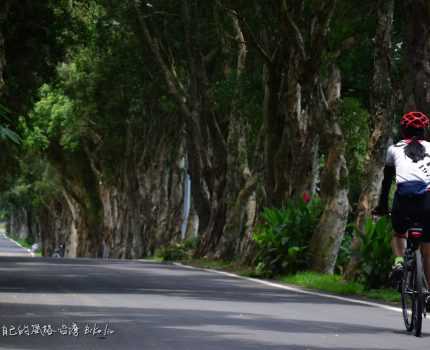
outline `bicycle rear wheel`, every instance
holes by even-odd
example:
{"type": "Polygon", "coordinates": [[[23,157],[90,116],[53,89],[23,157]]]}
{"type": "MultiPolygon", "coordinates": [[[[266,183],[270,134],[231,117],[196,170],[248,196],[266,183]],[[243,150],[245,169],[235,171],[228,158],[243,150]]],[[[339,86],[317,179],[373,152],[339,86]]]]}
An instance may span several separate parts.
{"type": "Polygon", "coordinates": [[[424,279],[425,277],[423,268],[422,255],[419,248],[416,252],[416,281],[415,285],[417,294],[416,293],[414,312],[414,327],[415,331],[414,332],[417,337],[421,336],[422,326],[422,321],[423,313],[425,305],[425,283],[424,279]]]}
{"type": "Polygon", "coordinates": [[[401,293],[401,297],[403,317],[405,325],[407,331],[410,332],[414,329],[414,322],[415,300],[416,300],[414,292],[415,286],[415,270],[410,270],[405,268],[403,273],[401,293]]]}

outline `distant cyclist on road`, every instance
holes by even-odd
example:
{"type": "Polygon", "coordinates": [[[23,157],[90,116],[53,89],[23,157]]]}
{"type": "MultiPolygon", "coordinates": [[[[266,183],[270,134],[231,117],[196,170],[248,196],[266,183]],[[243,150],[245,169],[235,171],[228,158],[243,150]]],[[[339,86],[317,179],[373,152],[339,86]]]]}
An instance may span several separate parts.
{"type": "Polygon", "coordinates": [[[424,268],[427,279],[430,284],[430,142],[424,141],[425,130],[430,124],[429,118],[422,112],[409,112],[403,116],[400,122],[402,136],[402,140],[388,149],[381,192],[378,205],[373,214],[380,215],[388,214],[388,199],[392,181],[396,178],[397,189],[394,198],[391,215],[393,227],[395,232],[392,242],[392,246],[395,258],[391,277],[393,281],[400,281],[404,264],[403,257],[406,247],[405,231],[411,226],[410,220],[420,223],[424,230],[423,243],[421,247],[424,258],[424,268]]]}

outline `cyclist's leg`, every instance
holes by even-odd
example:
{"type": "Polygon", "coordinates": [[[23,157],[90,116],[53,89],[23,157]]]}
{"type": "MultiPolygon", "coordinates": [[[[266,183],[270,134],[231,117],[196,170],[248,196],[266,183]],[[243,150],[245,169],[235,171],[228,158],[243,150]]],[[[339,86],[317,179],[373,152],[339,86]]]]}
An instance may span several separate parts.
{"type": "Polygon", "coordinates": [[[421,249],[423,256],[423,265],[425,274],[429,285],[430,285],[430,243],[426,242],[421,244],[421,249]]]}
{"type": "Polygon", "coordinates": [[[393,237],[391,241],[391,245],[395,259],[389,277],[393,287],[397,288],[401,287],[400,283],[404,272],[404,255],[406,248],[406,240],[403,236],[408,228],[406,217],[408,207],[405,202],[404,198],[400,198],[396,193],[393,203],[391,216],[393,231],[393,237]]]}
{"type": "Polygon", "coordinates": [[[405,231],[409,228],[407,224],[406,219],[407,214],[408,204],[405,199],[399,197],[396,192],[393,202],[391,217],[394,234],[391,243],[392,250],[395,257],[395,266],[400,261],[402,261],[406,247],[406,240],[404,237],[405,231]]]}
{"type": "Polygon", "coordinates": [[[393,251],[395,257],[403,257],[406,249],[406,240],[401,234],[397,233],[395,233],[392,239],[391,244],[393,251]]]}

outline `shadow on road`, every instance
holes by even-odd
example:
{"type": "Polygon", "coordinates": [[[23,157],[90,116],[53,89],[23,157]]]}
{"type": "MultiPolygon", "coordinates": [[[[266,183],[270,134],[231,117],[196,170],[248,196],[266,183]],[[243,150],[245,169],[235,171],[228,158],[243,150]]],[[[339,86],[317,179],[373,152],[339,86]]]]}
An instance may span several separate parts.
{"type": "Polygon", "coordinates": [[[351,350],[391,350],[404,349],[403,345],[421,341],[409,336],[397,334],[380,320],[374,322],[367,317],[360,322],[350,314],[342,321],[336,317],[336,312],[343,311],[347,305],[350,312],[360,311],[366,315],[373,307],[353,304],[343,301],[284,291],[246,281],[212,273],[165,264],[116,260],[22,258],[0,258],[0,325],[27,324],[33,322],[57,324],[77,322],[81,327],[85,323],[109,323],[116,333],[109,338],[89,337],[76,338],[55,336],[49,338],[37,337],[0,337],[1,345],[11,349],[44,349],[48,348],[67,349],[143,349],[160,350],[171,349],[213,350],[217,349],[318,350],[328,349],[351,350]],[[396,347],[379,344],[374,346],[368,339],[389,339],[396,347]]]}
{"type": "MultiPolygon", "coordinates": [[[[56,335],[46,338],[32,336],[31,345],[26,346],[30,337],[2,337],[1,344],[10,348],[46,349],[47,342],[54,344],[61,342],[73,342],[75,346],[85,339],[87,345],[103,342],[112,345],[124,344],[124,341],[133,339],[139,343],[139,349],[171,349],[174,342],[176,350],[189,349],[256,349],[279,350],[283,349],[308,350],[318,350],[329,349],[326,347],[291,345],[292,337],[309,338],[309,334],[318,335],[333,339],[335,335],[343,337],[353,335],[373,335],[388,336],[393,335],[393,330],[385,327],[375,327],[334,322],[319,322],[307,320],[282,319],[272,319],[249,313],[238,319],[236,313],[195,310],[148,308],[141,310],[114,307],[52,306],[38,306],[23,304],[10,304],[0,306],[3,310],[0,320],[1,325],[22,325],[31,322],[49,323],[58,326],[63,322],[70,324],[75,321],[82,328],[86,323],[108,324],[116,333],[107,338],[87,337],[63,337],[56,335]],[[157,347],[145,347],[145,343],[157,342],[157,347]],[[30,308],[33,316],[25,316],[30,308]],[[12,315],[8,310],[14,311],[12,315]]],[[[357,345],[348,347],[332,346],[331,349],[348,350],[396,350],[401,348],[362,347],[357,345]]],[[[117,349],[135,349],[128,346],[117,349]]],[[[359,343],[361,337],[355,337],[359,343]]]]}
{"type": "Polygon", "coordinates": [[[5,258],[0,258],[0,277],[4,283],[0,283],[0,292],[29,293],[62,293],[66,291],[71,292],[104,294],[153,294],[211,301],[220,301],[276,303],[305,303],[326,304],[351,305],[350,302],[326,298],[315,297],[299,293],[285,292],[272,288],[225,276],[168,264],[151,263],[134,261],[114,260],[80,259],[24,258],[5,258]],[[241,288],[231,288],[237,286],[241,288]]]}

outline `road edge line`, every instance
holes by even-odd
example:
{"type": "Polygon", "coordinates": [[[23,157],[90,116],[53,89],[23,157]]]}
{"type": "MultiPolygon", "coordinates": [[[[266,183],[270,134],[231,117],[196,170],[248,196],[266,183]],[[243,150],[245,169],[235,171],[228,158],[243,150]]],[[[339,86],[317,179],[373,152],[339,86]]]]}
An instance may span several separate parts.
{"type": "Polygon", "coordinates": [[[18,246],[25,250],[33,257],[36,255],[29,249],[23,246],[19,243],[14,240],[8,236],[6,235],[8,234],[4,233],[2,234],[9,240],[14,243],[18,246]]]}
{"type": "Polygon", "coordinates": [[[317,291],[312,291],[300,288],[295,286],[273,282],[268,281],[260,279],[242,276],[232,273],[224,271],[217,270],[205,268],[201,268],[183,264],[178,262],[173,262],[173,265],[196,270],[202,270],[208,272],[224,275],[226,276],[261,284],[268,286],[286,290],[293,292],[310,295],[323,297],[340,301],[344,301],[357,304],[375,307],[391,311],[398,312],[402,312],[402,308],[387,305],[375,302],[362,300],[358,299],[325,293],[317,291]]]}

